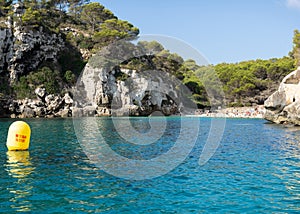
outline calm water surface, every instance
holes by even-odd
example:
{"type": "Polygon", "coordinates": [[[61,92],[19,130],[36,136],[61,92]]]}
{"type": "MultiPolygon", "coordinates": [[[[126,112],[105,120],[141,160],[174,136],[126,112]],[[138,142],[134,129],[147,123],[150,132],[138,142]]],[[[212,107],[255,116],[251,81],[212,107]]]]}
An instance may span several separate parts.
{"type": "MultiPolygon", "coordinates": [[[[266,213],[295,213],[300,212],[300,128],[290,128],[269,124],[265,120],[245,119],[227,119],[224,136],[217,151],[207,164],[203,166],[198,166],[198,160],[210,129],[210,118],[200,119],[200,133],[195,146],[187,159],[175,169],[160,177],[148,180],[136,181],[121,179],[108,174],[99,169],[88,159],[76,138],[74,131],[72,119],[42,120],[35,119],[27,120],[32,129],[31,149],[27,152],[8,152],[5,146],[8,127],[14,120],[0,120],[0,137],[1,141],[0,152],[0,212],[7,213],[19,211],[30,213],[62,213],[66,212],[83,213],[87,212],[96,213],[266,213]]],[[[177,132],[180,118],[168,118],[164,138],[166,143],[159,142],[151,146],[134,148],[121,140],[115,131],[111,119],[98,118],[98,124],[105,138],[116,152],[131,158],[144,159],[151,158],[165,152],[171,147],[177,132]]],[[[132,118],[132,124],[146,133],[149,128],[148,118],[132,118]]],[[[200,118],[184,118],[194,124],[200,118]]]]}

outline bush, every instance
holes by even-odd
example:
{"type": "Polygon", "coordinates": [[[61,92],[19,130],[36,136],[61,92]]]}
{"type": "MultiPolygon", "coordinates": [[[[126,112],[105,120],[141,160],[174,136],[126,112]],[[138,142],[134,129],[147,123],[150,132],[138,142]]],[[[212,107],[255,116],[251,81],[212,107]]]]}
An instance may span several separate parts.
{"type": "Polygon", "coordinates": [[[13,87],[13,89],[15,93],[17,98],[19,99],[26,98],[26,97],[29,98],[33,97],[33,95],[28,83],[27,78],[24,76],[22,76],[19,80],[13,87]]]}
{"type": "Polygon", "coordinates": [[[64,75],[65,80],[68,84],[73,85],[71,84],[75,84],[76,80],[76,76],[75,75],[72,71],[68,70],[67,70],[64,75]]]}
{"type": "Polygon", "coordinates": [[[29,9],[28,7],[22,17],[22,23],[27,26],[37,27],[41,24],[42,16],[40,12],[40,11],[32,9],[30,6],[29,9]]]}
{"type": "Polygon", "coordinates": [[[59,93],[61,88],[60,84],[62,81],[60,77],[60,75],[58,71],[53,71],[49,68],[48,67],[44,67],[36,72],[34,72],[30,73],[27,77],[27,80],[30,86],[35,87],[39,85],[44,85],[45,88],[47,92],[51,94],[54,93],[59,93]]]}
{"type": "Polygon", "coordinates": [[[42,85],[44,86],[48,94],[60,93],[62,86],[63,82],[58,71],[53,71],[49,68],[48,67],[44,67],[35,72],[32,72],[26,76],[24,76],[20,77],[19,81],[13,86],[14,91],[18,99],[25,98],[30,98],[35,97],[34,91],[37,86],[42,85]]]}

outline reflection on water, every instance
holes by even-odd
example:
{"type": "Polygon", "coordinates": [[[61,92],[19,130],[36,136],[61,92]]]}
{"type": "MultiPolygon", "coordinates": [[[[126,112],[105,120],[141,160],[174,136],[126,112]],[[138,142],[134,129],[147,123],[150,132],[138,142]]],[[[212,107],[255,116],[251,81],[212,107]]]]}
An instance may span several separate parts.
{"type": "Polygon", "coordinates": [[[281,141],[279,145],[281,153],[281,157],[278,160],[277,166],[281,173],[277,176],[283,180],[284,180],[285,187],[290,196],[284,197],[282,201],[288,202],[292,204],[289,206],[294,210],[300,210],[299,203],[291,203],[291,202],[300,202],[300,127],[288,127],[284,129],[284,134],[281,138],[281,141]]]}
{"type": "Polygon", "coordinates": [[[29,151],[8,151],[7,154],[7,170],[9,174],[10,175],[15,178],[25,178],[34,171],[34,167],[32,167],[32,165],[30,161],[30,156],[29,151]]]}
{"type": "MultiPolygon", "coordinates": [[[[0,213],[15,213],[19,211],[30,213],[65,213],[69,211],[76,213],[247,213],[300,213],[300,127],[286,128],[280,126],[267,124],[262,120],[227,119],[225,134],[217,151],[210,161],[203,166],[198,166],[198,159],[208,135],[211,123],[209,118],[201,118],[200,133],[194,149],[182,164],[170,172],[158,178],[141,181],[129,181],[111,176],[93,165],[93,161],[86,156],[74,133],[72,120],[31,120],[30,124],[33,131],[30,152],[7,152],[4,143],[0,151],[2,171],[0,175],[0,213]]],[[[176,118],[167,118],[167,129],[164,133],[165,140],[149,145],[138,145],[125,142],[117,133],[110,119],[96,118],[96,126],[89,122],[89,118],[75,120],[84,134],[86,141],[92,142],[97,129],[111,148],[120,154],[130,158],[141,159],[152,158],[169,151],[177,137],[181,127],[176,118]]],[[[148,123],[142,123],[140,118],[133,118],[132,125],[138,131],[147,131],[148,123]]],[[[6,135],[10,122],[3,126],[0,120],[0,138],[6,135]]],[[[187,138],[194,134],[187,131],[187,138]]],[[[158,122],[160,118],[153,118],[154,122],[158,122]]],[[[188,119],[195,126],[194,119],[188,119]]]]}
{"type": "Polygon", "coordinates": [[[30,156],[29,151],[7,151],[7,157],[6,170],[11,177],[16,179],[12,180],[13,183],[8,190],[13,196],[8,200],[12,203],[10,207],[17,211],[31,211],[32,206],[28,198],[32,193],[33,188],[30,184],[32,183],[28,177],[35,169],[32,165],[30,161],[30,156]]]}

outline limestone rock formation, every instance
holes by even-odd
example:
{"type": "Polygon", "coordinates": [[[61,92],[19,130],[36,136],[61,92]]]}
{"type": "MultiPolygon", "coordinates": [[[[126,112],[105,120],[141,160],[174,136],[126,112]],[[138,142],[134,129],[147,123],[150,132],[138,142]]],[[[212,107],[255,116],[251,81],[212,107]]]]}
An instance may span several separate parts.
{"type": "Polygon", "coordinates": [[[274,93],[266,100],[264,104],[266,109],[265,118],[266,119],[275,123],[280,124],[289,124],[300,125],[300,66],[297,69],[285,77],[282,81],[280,85],[278,90],[274,93]]]}
{"type": "Polygon", "coordinates": [[[122,68],[115,68],[111,70],[103,68],[95,68],[88,64],[78,82],[74,98],[76,113],[74,116],[91,116],[93,113],[97,116],[148,116],[156,112],[160,112],[163,115],[173,115],[182,113],[183,100],[180,94],[184,92],[184,88],[180,88],[180,82],[173,79],[171,77],[167,72],[155,71],[140,72],[133,70],[122,68]],[[122,79],[117,79],[120,76],[126,77],[122,79]]]}
{"type": "Polygon", "coordinates": [[[20,75],[25,74],[36,69],[42,62],[49,61],[55,61],[59,53],[63,48],[65,46],[64,41],[61,35],[48,31],[41,26],[38,29],[22,26],[22,22],[16,17],[20,17],[25,11],[22,4],[15,4],[14,6],[15,20],[9,19],[6,23],[6,27],[0,27],[0,73],[5,72],[9,72],[9,79],[12,84],[20,75]]]}
{"type": "Polygon", "coordinates": [[[42,87],[38,87],[35,91],[37,98],[35,99],[23,99],[19,100],[7,99],[1,100],[3,102],[0,109],[0,113],[5,117],[18,118],[32,118],[37,117],[42,118],[65,117],[71,117],[72,115],[73,107],[72,102],[73,104],[73,99],[69,93],[67,93],[63,96],[51,94],[47,94],[46,90],[42,87]]]}

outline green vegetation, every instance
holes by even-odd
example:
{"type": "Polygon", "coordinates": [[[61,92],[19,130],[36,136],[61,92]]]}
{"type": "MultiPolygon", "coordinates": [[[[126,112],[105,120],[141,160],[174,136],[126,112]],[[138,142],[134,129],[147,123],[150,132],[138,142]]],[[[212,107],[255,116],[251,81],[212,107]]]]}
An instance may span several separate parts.
{"type": "Polygon", "coordinates": [[[74,73],[72,71],[68,70],[67,70],[64,75],[65,80],[68,84],[73,85],[74,85],[76,81],[76,77],[74,73]]]}
{"type": "Polygon", "coordinates": [[[126,21],[124,21],[116,19],[110,19],[105,21],[100,25],[100,27],[101,31],[95,33],[93,37],[93,41],[95,42],[95,47],[102,47],[107,45],[115,41],[115,40],[124,39],[131,39],[138,35],[139,31],[138,29],[126,21]]]}
{"type": "MultiPolygon", "coordinates": [[[[279,59],[261,60],[255,60],[231,64],[224,63],[214,66],[215,71],[223,84],[223,89],[225,93],[227,99],[230,106],[251,105],[251,98],[252,98],[260,94],[264,91],[268,89],[272,89],[273,90],[278,87],[281,80],[289,73],[295,69],[294,64],[295,60],[289,57],[284,57],[279,59]]],[[[263,99],[257,103],[259,104],[263,104],[263,99]]]]}
{"type": "Polygon", "coordinates": [[[59,55],[58,62],[60,66],[61,72],[62,74],[66,73],[67,71],[72,72],[75,76],[79,76],[79,75],[82,71],[86,63],[86,61],[82,59],[82,58],[81,54],[77,51],[70,47],[68,47],[70,48],[62,51],[60,57],[59,55]]]}
{"type": "Polygon", "coordinates": [[[112,12],[104,8],[105,7],[98,3],[91,3],[86,5],[85,4],[82,8],[82,12],[80,14],[80,20],[87,24],[88,28],[94,33],[101,30],[101,24],[105,22],[106,20],[115,19],[116,19],[112,12]]]}
{"type": "Polygon", "coordinates": [[[171,53],[163,48],[159,43],[153,41],[151,42],[141,42],[136,45],[143,53],[150,54],[126,61],[122,66],[125,68],[144,71],[150,69],[155,69],[165,71],[171,73],[183,82],[193,94],[192,98],[197,104],[199,108],[204,108],[210,106],[210,102],[215,102],[219,100],[216,104],[220,103],[222,96],[224,91],[227,106],[246,106],[254,104],[263,104],[264,100],[277,88],[281,80],[289,73],[295,69],[295,59],[292,57],[285,57],[277,59],[244,61],[239,63],[222,63],[217,65],[199,66],[195,61],[190,59],[185,61],[179,56],[171,53]],[[215,100],[210,100],[212,93],[215,100]]]}
{"type": "MultiPolygon", "coordinates": [[[[26,12],[19,17],[13,13],[12,0],[0,0],[0,28],[8,17],[18,22],[27,30],[35,30],[41,27],[47,32],[62,34],[65,41],[65,47],[61,52],[55,62],[42,62],[39,68],[21,76],[11,90],[8,84],[8,74],[4,72],[0,75],[0,93],[14,93],[20,98],[33,96],[34,88],[38,85],[44,85],[48,93],[58,93],[64,88],[72,87],[85,65],[92,55],[105,46],[121,39],[132,40],[139,34],[139,29],[128,22],[117,18],[112,12],[99,3],[95,2],[91,3],[87,0],[44,0],[40,1],[32,0],[21,1],[26,12]]],[[[252,105],[253,103],[262,104],[265,98],[275,90],[283,77],[300,65],[300,32],[296,30],[293,37],[294,46],[289,56],[277,59],[261,60],[254,60],[237,63],[222,63],[217,65],[199,66],[194,60],[185,60],[176,53],[171,53],[156,41],[148,42],[144,41],[134,45],[128,45],[126,52],[130,53],[135,49],[143,54],[139,57],[134,57],[122,63],[120,67],[142,71],[153,69],[168,72],[180,80],[188,87],[193,94],[192,98],[201,109],[210,106],[209,94],[220,94],[224,91],[228,106],[252,105]],[[223,85],[218,84],[220,79],[223,85]]],[[[120,71],[114,74],[118,82],[128,80],[128,75],[120,71]]],[[[100,63],[92,58],[91,63],[100,63]]],[[[118,55],[118,50],[114,51],[118,55]]]]}
{"type": "MultiPolygon", "coordinates": [[[[44,0],[40,1],[32,0],[21,1],[17,2],[19,5],[18,15],[13,10],[13,1],[9,0],[0,0],[0,27],[4,28],[8,18],[18,23],[24,31],[37,31],[42,27],[44,32],[52,34],[61,34],[65,41],[66,46],[60,53],[56,61],[52,62],[43,61],[35,71],[25,71],[12,88],[13,91],[7,89],[7,85],[1,84],[0,93],[9,94],[8,91],[17,94],[18,98],[33,97],[34,86],[43,84],[46,88],[48,93],[57,93],[61,89],[71,87],[75,84],[77,78],[91,55],[110,43],[120,39],[132,39],[138,35],[139,30],[128,22],[119,19],[109,10],[99,3],[94,2],[90,4],[88,0],[44,0]]],[[[0,76],[3,79],[8,79],[9,74],[4,71],[0,76]]],[[[125,79],[124,74],[117,78],[125,79]]],[[[16,44],[23,45],[17,39],[16,44]]]]}
{"type": "Polygon", "coordinates": [[[17,93],[16,94],[17,98],[23,98],[25,97],[30,98],[35,97],[34,92],[35,88],[38,86],[43,85],[48,93],[54,93],[59,94],[61,91],[63,86],[60,84],[63,82],[59,72],[57,70],[53,70],[48,67],[44,67],[35,72],[31,72],[27,75],[26,76],[22,76],[19,81],[15,84],[14,89],[17,93]]]}
{"type": "Polygon", "coordinates": [[[28,8],[27,8],[21,19],[23,24],[27,26],[37,27],[41,24],[42,16],[39,10],[35,10],[31,7],[30,7],[28,8]]]}
{"type": "Polygon", "coordinates": [[[11,9],[12,2],[14,1],[11,0],[0,0],[0,17],[6,17],[11,9]]]}
{"type": "Polygon", "coordinates": [[[129,78],[129,74],[128,76],[127,74],[122,72],[123,71],[117,70],[116,71],[114,75],[114,77],[115,77],[117,81],[125,81],[129,78]]]}
{"type": "Polygon", "coordinates": [[[294,32],[293,43],[294,44],[293,49],[289,54],[294,60],[295,58],[295,64],[296,66],[300,66],[300,34],[299,30],[295,30],[294,32]]]}
{"type": "Polygon", "coordinates": [[[0,94],[10,94],[10,90],[11,92],[10,88],[8,78],[4,76],[0,76],[0,94]]]}

